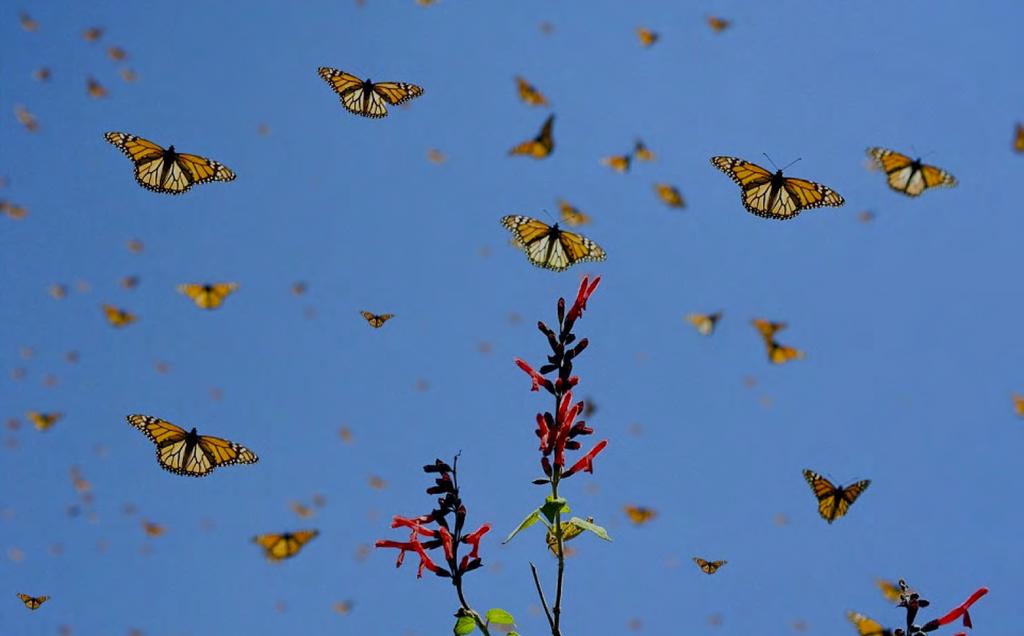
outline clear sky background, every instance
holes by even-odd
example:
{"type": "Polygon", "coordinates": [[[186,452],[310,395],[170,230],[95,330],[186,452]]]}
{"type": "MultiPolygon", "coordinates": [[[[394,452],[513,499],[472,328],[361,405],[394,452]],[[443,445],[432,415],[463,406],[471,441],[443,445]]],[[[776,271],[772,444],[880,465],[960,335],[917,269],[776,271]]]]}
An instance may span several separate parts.
{"type": "Polygon", "coordinates": [[[470,525],[493,524],[481,550],[487,567],[467,577],[466,594],[475,608],[505,607],[528,636],[546,632],[527,568],[533,559],[551,586],[555,569],[537,527],[503,547],[498,542],[542,498],[532,417],[550,404],[511,362],[516,355],[538,363],[547,348],[532,323],[553,320],[555,298],[572,295],[585,272],[604,279],[577,331],[592,343],[575,368],[598,408],[590,424],[610,443],[591,475],[565,482],[573,511],[607,526],[614,543],[581,537],[567,566],[565,633],[615,635],[640,618],[642,634],[780,634],[802,619],[811,635],[853,633],[843,614],[853,608],[896,626],[902,617],[875,590],[873,578],[908,578],[943,613],[982,584],[993,590],[973,611],[977,634],[1018,634],[1024,625],[1022,517],[1017,500],[1024,425],[1012,415],[1011,391],[1024,391],[1019,186],[1024,159],[1009,149],[1014,123],[1024,117],[1019,2],[822,3],[818,2],[470,2],[447,0],[427,9],[405,0],[332,3],[8,3],[0,20],[0,196],[30,210],[25,220],[0,219],[0,417],[21,419],[21,429],[0,431],[0,633],[144,634],[448,634],[457,602],[448,581],[393,567],[394,550],[356,554],[379,538],[404,539],[388,519],[430,510],[422,464],[457,453],[470,525]],[[785,223],[753,217],[740,206],[738,188],[707,162],[715,154],[763,161],[763,151],[793,175],[824,182],[847,198],[845,207],[811,210],[785,223]],[[607,250],[609,260],[557,274],[530,266],[498,223],[503,214],[555,215],[562,196],[595,218],[583,231],[607,250]],[[123,418],[138,411],[241,442],[261,455],[259,464],[224,468],[199,481],[160,471],[151,444],[123,418]],[[199,186],[179,198],[151,193],[135,184],[130,163],[101,136],[114,129],[219,160],[238,173],[237,181],[199,186]],[[315,72],[320,65],[423,86],[426,94],[380,121],[351,116],[315,72]],[[864,148],[875,144],[922,156],[957,175],[961,186],[906,199],[865,168],[864,148]],[[829,527],[818,515],[801,468],[873,483],[847,516],[829,527]],[[544,161],[506,157],[507,148],[535,134],[548,112],[517,101],[513,75],[522,73],[551,99],[557,147],[544,161]],[[250,536],[306,526],[323,533],[290,562],[267,564],[250,536]],[[772,367],[749,320],[755,315],[791,323],[779,339],[808,352],[805,360],[772,367]],[[218,312],[201,312],[173,289],[179,282],[235,279],[242,287],[218,312]],[[640,136],[658,156],[625,175],[612,173],[598,158],[627,151],[640,136]],[[716,335],[703,339],[681,319],[686,312],[725,310],[716,335]],[[72,465],[94,486],[95,503],[73,518],[72,465]],[[651,189],[656,181],[676,183],[688,202],[684,212],[664,208],[651,189]],[[100,303],[130,308],[141,321],[121,331],[106,325],[100,303]],[[66,418],[43,434],[24,421],[26,410],[63,411],[66,418]],[[318,493],[328,502],[313,519],[298,519],[287,505],[318,493]],[[621,510],[626,503],[652,506],[660,515],[644,527],[632,527],[621,510]],[[688,561],[694,554],[730,562],[711,578],[688,561]],[[39,132],[28,133],[12,115],[19,103],[39,117],[39,132]],[[380,331],[368,328],[359,309],[398,314],[380,331]],[[15,592],[53,596],[37,613],[24,610],[15,592]],[[657,45],[643,50],[633,34],[640,24],[662,33],[657,45]],[[722,35],[706,27],[707,14],[735,20],[722,35]],[[105,100],[84,94],[88,75],[109,89],[105,100]],[[147,540],[141,518],[165,524],[166,535],[147,540]],[[104,55],[107,45],[123,46],[130,57],[118,65],[104,55]],[[94,25],[106,29],[99,43],[85,43],[80,32],[94,25]],[[40,22],[36,33],[18,26],[19,8],[40,22]],[[46,293],[53,282],[71,286],[65,301],[46,293]],[[434,146],[449,156],[442,166],[425,159],[434,146]],[[47,84],[30,77],[40,65],[53,69],[47,84]],[[340,599],[355,603],[348,617],[331,610],[340,599]],[[135,291],[118,286],[126,274],[141,277],[135,291]],[[119,66],[139,73],[134,85],[119,79],[119,66]],[[290,294],[297,279],[310,284],[305,297],[290,294]]]}

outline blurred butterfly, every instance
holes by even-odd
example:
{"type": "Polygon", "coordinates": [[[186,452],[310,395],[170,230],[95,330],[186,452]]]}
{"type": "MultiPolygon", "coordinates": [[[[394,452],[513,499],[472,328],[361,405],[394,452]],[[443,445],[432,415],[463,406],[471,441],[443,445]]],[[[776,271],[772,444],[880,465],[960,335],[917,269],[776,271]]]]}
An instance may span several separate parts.
{"type": "Polygon", "coordinates": [[[569,226],[574,227],[587,224],[591,222],[591,218],[587,215],[564,200],[559,199],[557,202],[562,220],[569,226]]]}
{"type": "Polygon", "coordinates": [[[861,636],[893,636],[893,630],[883,628],[881,624],[874,620],[862,614],[848,610],[847,617],[855,626],[861,636]]]}
{"type": "Polygon", "coordinates": [[[17,596],[29,610],[36,610],[44,603],[52,597],[44,595],[37,597],[30,596],[22,593],[18,593],[17,596]]]}
{"type": "Polygon", "coordinates": [[[122,288],[129,289],[135,289],[138,285],[140,281],[139,276],[130,275],[124,277],[120,280],[120,284],[122,288]]]}
{"type": "Polygon", "coordinates": [[[628,505],[623,508],[629,521],[635,525],[643,525],[653,519],[657,514],[655,510],[642,506],[628,505]]]}
{"type": "Polygon", "coordinates": [[[82,38],[87,42],[94,42],[99,40],[103,33],[103,29],[98,27],[93,27],[85,30],[82,34],[82,38]]]}
{"type": "Polygon", "coordinates": [[[836,486],[823,476],[806,468],[802,473],[818,500],[818,509],[820,516],[830,524],[837,519],[845,515],[849,508],[870,484],[870,480],[861,480],[845,488],[836,486]]]}
{"type": "Polygon", "coordinates": [[[139,320],[136,315],[108,304],[103,304],[102,308],[109,324],[116,328],[122,328],[139,320]]]}
{"type": "Polygon", "coordinates": [[[669,207],[680,208],[685,208],[685,202],[679,190],[675,187],[669,184],[663,183],[657,183],[654,187],[655,191],[660,199],[669,207]]]}
{"type": "Polygon", "coordinates": [[[51,427],[64,416],[59,412],[44,413],[42,412],[30,411],[26,413],[26,417],[31,421],[37,430],[44,431],[51,427]]]}
{"type": "Polygon", "coordinates": [[[638,139],[635,143],[633,152],[633,156],[640,161],[652,161],[656,158],[654,154],[644,143],[644,142],[638,139]]]}
{"type": "MultiPolygon", "coordinates": [[[[562,523],[563,545],[563,555],[567,555],[566,547],[566,543],[575,538],[584,532],[584,527],[570,521],[562,523]]],[[[554,556],[558,557],[558,542],[553,527],[547,531],[545,540],[548,548],[554,556]]],[[[590,523],[594,521],[593,517],[588,517],[586,521],[590,523]]]]}
{"type": "Polygon", "coordinates": [[[30,32],[35,32],[38,28],[38,22],[33,19],[26,12],[20,12],[19,15],[19,22],[23,29],[30,32]]]}
{"type": "Polygon", "coordinates": [[[857,213],[857,220],[863,223],[869,223],[875,219],[876,217],[875,213],[869,210],[865,210],[857,213]]]}
{"type": "Polygon", "coordinates": [[[128,250],[133,253],[141,253],[144,249],[144,244],[141,240],[137,239],[130,239],[126,244],[128,250]]]}
{"type": "Polygon", "coordinates": [[[350,613],[353,608],[354,604],[351,600],[345,600],[343,601],[337,601],[332,605],[332,609],[336,612],[342,615],[346,615],[350,613]]]}
{"type": "Polygon", "coordinates": [[[48,81],[51,77],[51,70],[46,67],[42,67],[33,71],[33,78],[39,81],[48,81]]]}
{"type": "Polygon", "coordinates": [[[1017,123],[1016,125],[1013,144],[1014,151],[1018,153],[1024,153],[1024,124],[1017,123]]]}
{"type": "Polygon", "coordinates": [[[224,300],[238,288],[238,284],[231,282],[215,283],[197,284],[193,283],[181,284],[176,287],[177,291],[187,296],[200,308],[210,310],[220,307],[224,300]]]}
{"type": "Polygon", "coordinates": [[[806,353],[793,347],[783,345],[772,339],[766,339],[767,353],[770,362],[774,364],[783,364],[792,360],[803,359],[806,353]]]}
{"type": "Polygon", "coordinates": [[[645,27],[637,27],[636,32],[637,36],[642,46],[646,48],[652,46],[660,38],[659,34],[645,27]]]}
{"type": "Polygon", "coordinates": [[[107,48],[107,54],[110,59],[114,61],[122,61],[127,58],[127,52],[123,48],[116,46],[112,46],[107,48]]]}
{"type": "Polygon", "coordinates": [[[6,201],[0,200],[0,210],[4,215],[13,220],[19,220],[24,219],[29,214],[25,207],[6,201]]]}
{"type": "Polygon", "coordinates": [[[303,519],[312,517],[314,514],[314,510],[298,501],[291,501],[289,505],[293,512],[298,516],[303,519]]]}
{"type": "Polygon", "coordinates": [[[143,520],[142,525],[145,535],[151,537],[157,537],[163,535],[165,532],[165,528],[159,524],[143,520]]]}
{"type": "Polygon", "coordinates": [[[383,326],[385,322],[386,322],[395,316],[395,314],[387,313],[379,315],[363,310],[359,313],[367,322],[372,328],[379,328],[383,326]]]}
{"type": "Polygon", "coordinates": [[[531,263],[537,266],[555,271],[564,271],[576,263],[590,261],[603,261],[606,257],[605,251],[595,243],[582,235],[560,229],[557,223],[552,226],[526,216],[504,216],[501,221],[504,227],[510,231],[523,249],[531,263]]]}
{"type": "Polygon", "coordinates": [[[261,546],[267,559],[273,561],[280,561],[295,556],[303,547],[307,543],[319,535],[319,530],[300,530],[300,531],[258,535],[252,538],[253,542],[261,546]]]}
{"type": "Polygon", "coordinates": [[[787,323],[783,322],[774,322],[758,318],[756,318],[751,321],[753,326],[757,329],[759,333],[766,342],[771,340],[777,332],[784,330],[787,326],[787,323]]]}
{"type": "Polygon", "coordinates": [[[899,603],[901,600],[901,595],[902,593],[898,585],[889,581],[882,579],[876,579],[875,582],[881,591],[884,597],[889,601],[893,603],[899,603]]]}
{"type": "Polygon", "coordinates": [[[51,285],[48,289],[48,293],[54,298],[60,300],[66,298],[68,291],[68,287],[65,285],[56,283],[51,285]]]}
{"type": "Polygon", "coordinates": [[[252,451],[238,444],[225,439],[198,434],[194,427],[189,432],[167,421],[147,415],[134,414],[126,416],[128,423],[143,432],[156,446],[156,453],[159,464],[167,471],[180,475],[196,477],[205,476],[219,466],[256,463],[259,459],[252,451]]]}
{"type": "Polygon", "coordinates": [[[957,185],[957,180],[950,174],[934,166],[922,164],[920,159],[914,159],[894,151],[878,147],[872,147],[867,150],[868,154],[886,174],[889,187],[896,191],[912,197],[918,196],[927,189],[940,186],[952,187],[957,185]]]}
{"type": "Polygon", "coordinates": [[[515,78],[519,98],[525,103],[532,106],[545,106],[549,105],[548,99],[523,77],[517,75],[515,78]]]}
{"type": "Polygon", "coordinates": [[[39,128],[39,126],[37,118],[23,106],[19,105],[15,107],[15,115],[19,122],[30,132],[36,132],[39,128]]]}
{"type": "Polygon", "coordinates": [[[728,562],[724,560],[712,561],[708,561],[699,557],[693,557],[693,560],[703,572],[710,575],[716,573],[721,566],[725,565],[728,562]]]}
{"type": "Polygon", "coordinates": [[[712,335],[718,322],[722,316],[722,312],[715,312],[710,314],[691,313],[686,316],[686,320],[692,324],[700,335],[707,336],[712,335]]]}
{"type": "Polygon", "coordinates": [[[415,85],[399,82],[387,82],[373,83],[368,79],[364,80],[343,71],[329,67],[319,67],[318,73],[332,88],[339,95],[342,106],[351,113],[370,118],[382,118],[388,115],[386,104],[397,105],[422,95],[425,89],[415,85]]]}
{"type": "Polygon", "coordinates": [[[606,157],[601,159],[601,163],[609,167],[613,170],[620,173],[625,173],[629,171],[631,160],[631,156],[627,154],[625,155],[618,155],[606,157]]]}
{"type": "Polygon", "coordinates": [[[135,179],[143,187],[152,191],[177,195],[187,191],[194,185],[215,181],[231,181],[235,179],[235,173],[225,166],[217,162],[201,156],[176,152],[173,144],[166,149],[152,142],[134,135],[118,132],[109,132],[104,135],[107,141],[122,151],[135,164],[135,179]]]}
{"type": "Polygon", "coordinates": [[[803,179],[784,177],[782,169],[772,173],[760,166],[738,158],[725,156],[716,156],[711,158],[711,164],[726,174],[741,187],[741,199],[744,206],[749,212],[761,217],[783,220],[794,218],[804,209],[826,206],[842,206],[845,200],[839,194],[824,185],[803,179]]]}
{"type": "Polygon", "coordinates": [[[731,26],[731,21],[719,17],[709,16],[707,19],[707,24],[714,32],[719,33],[725,30],[731,26]]]}
{"type": "Polygon", "coordinates": [[[372,488],[376,490],[381,490],[386,489],[387,483],[384,479],[376,475],[372,475],[368,477],[368,485],[372,488]]]}
{"type": "Polygon", "coordinates": [[[87,78],[87,95],[93,98],[102,98],[107,96],[108,92],[98,81],[91,77],[87,78]]]}
{"type": "Polygon", "coordinates": [[[443,152],[435,148],[432,148],[427,151],[427,157],[430,162],[439,165],[444,163],[447,159],[443,152]]]}
{"type": "Polygon", "coordinates": [[[554,114],[551,114],[545,121],[539,134],[531,140],[523,142],[514,147],[509,151],[508,155],[522,155],[529,156],[536,159],[542,159],[550,155],[554,148],[553,129],[554,114]]]}
{"type": "Polygon", "coordinates": [[[122,80],[128,83],[132,83],[138,79],[138,75],[134,70],[127,68],[122,68],[119,73],[122,80]]]}

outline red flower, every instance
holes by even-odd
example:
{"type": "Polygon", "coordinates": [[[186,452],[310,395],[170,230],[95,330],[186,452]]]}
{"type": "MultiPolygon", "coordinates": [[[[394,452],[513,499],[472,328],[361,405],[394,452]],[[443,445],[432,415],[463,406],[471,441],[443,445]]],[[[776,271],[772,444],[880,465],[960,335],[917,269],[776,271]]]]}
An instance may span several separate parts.
{"type": "Polygon", "coordinates": [[[608,440],[601,440],[584,456],[577,461],[569,470],[561,475],[564,479],[581,470],[589,473],[593,473],[593,459],[607,446],[608,440]]]}
{"type": "Polygon", "coordinates": [[[445,557],[450,563],[454,558],[453,544],[451,535],[447,529],[443,526],[438,529],[444,550],[445,557]]]}
{"type": "Polygon", "coordinates": [[[531,376],[532,385],[531,387],[531,391],[538,391],[540,386],[544,386],[546,390],[553,391],[554,387],[551,381],[541,375],[537,372],[526,362],[519,358],[515,358],[515,363],[525,372],[531,376]]]}
{"type": "Polygon", "coordinates": [[[972,624],[968,610],[975,602],[989,592],[986,587],[981,587],[972,594],[965,602],[937,620],[938,625],[945,625],[954,621],[963,616],[963,623],[965,627],[971,628],[972,624]]]}
{"type": "Polygon", "coordinates": [[[473,547],[468,557],[474,558],[478,558],[478,553],[482,536],[491,530],[490,524],[485,523],[472,533],[463,536],[462,541],[473,546],[473,547]]]}
{"type": "Polygon", "coordinates": [[[601,278],[597,276],[591,284],[586,276],[584,277],[580,286],[577,297],[570,310],[567,317],[567,322],[572,323],[577,319],[582,316],[584,309],[585,311],[587,301],[599,284],[601,278]]]}

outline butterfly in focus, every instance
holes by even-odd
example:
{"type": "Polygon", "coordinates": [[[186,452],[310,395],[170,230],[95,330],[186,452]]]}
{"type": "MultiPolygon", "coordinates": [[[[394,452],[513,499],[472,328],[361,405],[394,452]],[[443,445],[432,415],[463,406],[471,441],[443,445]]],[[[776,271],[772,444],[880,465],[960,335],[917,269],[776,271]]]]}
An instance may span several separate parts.
{"type": "Polygon", "coordinates": [[[538,159],[542,159],[550,155],[554,148],[553,129],[554,114],[551,114],[545,121],[538,135],[532,139],[518,144],[509,151],[508,155],[523,155],[538,159]]]}
{"type": "Polygon", "coordinates": [[[524,78],[517,75],[515,78],[519,98],[528,105],[535,106],[548,106],[549,103],[546,97],[524,78]]]}
{"type": "Polygon", "coordinates": [[[637,139],[634,145],[633,156],[638,160],[647,162],[655,160],[655,154],[646,146],[642,140],[637,139]]]}
{"type": "Polygon", "coordinates": [[[711,164],[726,174],[741,187],[741,199],[744,206],[749,212],[760,217],[784,220],[794,218],[804,209],[826,206],[841,206],[844,202],[844,198],[831,189],[821,184],[803,179],[784,177],[782,170],[777,170],[774,174],[762,167],[739,158],[724,156],[711,157],[711,164]]]}
{"type": "Polygon", "coordinates": [[[195,185],[215,181],[233,181],[236,177],[235,173],[225,166],[217,162],[201,156],[176,152],[173,144],[166,149],[148,140],[122,132],[109,132],[104,135],[107,141],[122,151],[135,165],[135,180],[143,187],[154,192],[165,193],[177,195],[185,192],[195,185]]]}
{"type": "Polygon", "coordinates": [[[606,260],[606,253],[602,248],[589,239],[579,234],[559,229],[558,223],[550,227],[541,221],[525,216],[509,215],[501,219],[503,226],[510,231],[527,256],[529,261],[536,266],[556,271],[563,271],[575,264],[581,262],[606,260]]]}
{"type": "Polygon", "coordinates": [[[224,300],[238,288],[238,284],[231,282],[213,283],[199,284],[193,283],[181,284],[176,287],[177,291],[189,297],[198,308],[210,310],[220,307],[224,300]]]}
{"type": "Polygon", "coordinates": [[[187,432],[182,428],[159,418],[134,413],[126,418],[129,424],[143,432],[156,446],[156,456],[161,467],[170,472],[180,475],[196,477],[205,476],[219,466],[256,463],[259,459],[252,451],[238,444],[225,439],[198,434],[195,428],[187,432]]]}
{"type": "Polygon", "coordinates": [[[725,30],[731,26],[731,21],[719,17],[709,16],[707,19],[707,24],[714,32],[719,33],[725,30]]]}
{"type": "Polygon", "coordinates": [[[62,413],[56,412],[47,413],[32,411],[26,412],[26,417],[31,421],[37,430],[44,431],[51,427],[64,416],[62,413]]]}
{"type": "Polygon", "coordinates": [[[632,505],[626,505],[624,510],[630,522],[639,526],[645,524],[654,518],[657,514],[655,510],[647,507],[632,505]]]}
{"type": "Polygon", "coordinates": [[[889,187],[894,190],[908,196],[914,197],[918,196],[928,189],[935,187],[953,187],[957,185],[957,180],[952,175],[937,167],[920,163],[920,159],[913,159],[900,153],[880,147],[872,147],[867,150],[868,154],[879,168],[885,172],[889,187]]]}
{"type": "Polygon", "coordinates": [[[887,580],[883,579],[876,579],[875,582],[881,591],[885,599],[893,603],[900,603],[902,592],[898,585],[887,580]]]}
{"type": "Polygon", "coordinates": [[[562,220],[568,225],[572,227],[589,224],[592,220],[589,216],[567,202],[560,199],[557,202],[562,220]]]}
{"type": "Polygon", "coordinates": [[[86,91],[88,96],[96,99],[106,97],[108,93],[107,89],[101,85],[98,81],[91,77],[87,79],[86,91]]]}
{"type": "Polygon", "coordinates": [[[657,183],[654,187],[656,193],[661,200],[663,202],[670,207],[677,208],[685,208],[685,201],[677,188],[669,184],[663,183],[657,183]]]}
{"type": "Polygon", "coordinates": [[[138,317],[134,314],[105,303],[102,307],[106,318],[110,325],[116,328],[122,328],[137,321],[138,317]]]}
{"type": "Polygon", "coordinates": [[[821,475],[808,469],[804,469],[803,474],[815,495],[818,501],[818,511],[821,517],[830,524],[837,519],[845,515],[850,507],[870,484],[870,480],[860,480],[845,488],[835,486],[827,479],[821,475]]]}
{"type": "Polygon", "coordinates": [[[287,532],[276,534],[265,534],[254,536],[252,541],[262,547],[266,558],[271,561],[280,561],[293,557],[310,541],[319,535],[319,530],[301,530],[293,532],[287,532]]]}
{"type": "Polygon", "coordinates": [[[52,597],[44,595],[37,597],[30,596],[22,593],[18,593],[17,596],[29,610],[36,610],[44,603],[52,597]]]}
{"type": "Polygon", "coordinates": [[[1017,123],[1015,130],[1013,144],[1013,150],[1018,153],[1024,153],[1024,124],[1017,123]]]}
{"type": "Polygon", "coordinates": [[[359,313],[367,322],[372,328],[379,328],[383,326],[385,322],[396,316],[394,314],[389,313],[381,314],[376,314],[363,310],[359,313]]]}
{"type": "Polygon", "coordinates": [[[717,324],[723,315],[721,311],[708,314],[693,313],[688,315],[684,318],[692,324],[699,334],[704,336],[708,336],[712,335],[717,324]]]}
{"type": "Polygon", "coordinates": [[[847,611],[847,618],[852,622],[859,632],[860,636],[893,636],[893,631],[882,627],[880,623],[862,614],[851,611],[847,611]]]}
{"type": "Polygon", "coordinates": [[[163,525],[147,521],[142,521],[142,525],[145,535],[149,537],[157,537],[163,535],[166,531],[163,525]]]}
{"type": "Polygon", "coordinates": [[[642,46],[648,48],[658,41],[661,35],[645,27],[636,27],[636,34],[642,46]]]}
{"type": "Polygon", "coordinates": [[[397,105],[422,95],[425,90],[417,85],[399,82],[385,82],[373,83],[370,79],[362,80],[355,76],[340,70],[328,67],[318,67],[318,73],[332,88],[337,93],[344,108],[354,114],[371,118],[382,118],[388,115],[386,104],[397,105]]]}
{"type": "Polygon", "coordinates": [[[716,573],[721,566],[725,565],[728,562],[724,560],[712,561],[708,561],[699,557],[693,557],[693,560],[703,572],[710,575],[716,573]]]}
{"type": "MultiPolygon", "coordinates": [[[[577,537],[584,532],[584,527],[570,520],[562,524],[563,544],[563,556],[569,556],[569,550],[565,544],[569,541],[577,537]]],[[[558,541],[553,528],[547,530],[545,540],[548,548],[554,556],[558,557],[558,541]]],[[[593,524],[593,517],[588,517],[586,521],[593,524]]]]}

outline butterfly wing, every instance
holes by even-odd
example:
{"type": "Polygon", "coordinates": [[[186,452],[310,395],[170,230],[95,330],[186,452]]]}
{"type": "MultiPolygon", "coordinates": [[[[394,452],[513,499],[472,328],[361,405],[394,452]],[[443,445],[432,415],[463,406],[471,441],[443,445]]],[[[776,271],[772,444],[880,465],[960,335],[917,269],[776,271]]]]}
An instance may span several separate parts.
{"type": "Polygon", "coordinates": [[[602,261],[606,259],[606,252],[599,246],[588,238],[576,233],[564,231],[559,231],[558,240],[567,261],[563,269],[580,262],[591,262],[602,261]]]}
{"type": "Polygon", "coordinates": [[[792,360],[801,359],[805,358],[805,353],[801,350],[789,346],[783,345],[772,339],[766,341],[768,355],[770,362],[777,365],[786,363],[792,360]]]}
{"type": "Polygon", "coordinates": [[[1024,124],[1016,124],[1013,145],[1013,150],[1018,153],[1024,153],[1024,124]]]}
{"type": "Polygon", "coordinates": [[[891,636],[892,632],[890,630],[883,628],[881,624],[865,615],[851,611],[847,611],[847,618],[852,622],[859,632],[860,636],[891,636]]]}
{"type": "Polygon", "coordinates": [[[525,103],[532,106],[544,106],[548,105],[548,101],[545,96],[521,76],[515,76],[519,98],[525,103]]]}
{"type": "Polygon", "coordinates": [[[539,134],[533,139],[519,144],[509,151],[509,155],[522,155],[529,156],[536,159],[541,159],[550,155],[554,148],[553,131],[553,127],[554,115],[552,114],[545,121],[539,134]]]}
{"type": "Polygon", "coordinates": [[[182,153],[176,155],[174,166],[169,172],[164,187],[175,192],[183,192],[195,185],[215,181],[222,181],[226,182],[234,180],[237,176],[234,172],[222,164],[202,156],[182,153]]]}
{"type": "Polygon", "coordinates": [[[795,216],[800,210],[821,207],[836,207],[845,204],[843,197],[833,190],[819,183],[797,178],[784,178],[783,187],[793,201],[794,208],[791,212],[786,209],[785,213],[795,216]]]}
{"type": "Polygon", "coordinates": [[[44,595],[35,597],[18,592],[17,596],[29,610],[36,610],[44,603],[51,597],[44,595]]]}
{"type": "Polygon", "coordinates": [[[709,314],[690,314],[686,316],[686,320],[691,323],[700,335],[707,336],[711,335],[714,331],[717,322],[721,317],[721,312],[709,314]]]}
{"type": "Polygon", "coordinates": [[[110,305],[102,305],[107,320],[113,327],[120,328],[126,326],[136,321],[137,317],[133,314],[110,305]]]}
{"type": "Polygon", "coordinates": [[[655,190],[659,198],[667,205],[671,207],[680,208],[685,207],[685,202],[679,190],[670,184],[660,183],[655,185],[655,190]]]}
{"type": "Polygon", "coordinates": [[[591,221],[590,217],[564,200],[559,200],[558,202],[561,218],[567,224],[574,227],[587,224],[591,221]]]}
{"type": "Polygon", "coordinates": [[[642,525],[652,519],[656,514],[654,510],[642,506],[628,505],[623,509],[631,522],[637,525],[642,525]]]}
{"type": "Polygon", "coordinates": [[[425,90],[421,87],[413,84],[398,82],[381,82],[373,85],[373,91],[391,105],[397,105],[406,102],[423,94],[425,90]]]}
{"type": "Polygon", "coordinates": [[[238,288],[237,283],[218,283],[210,285],[194,284],[182,284],[177,286],[177,290],[181,293],[189,297],[198,307],[210,310],[218,308],[228,296],[238,288]]]}
{"type": "Polygon", "coordinates": [[[266,557],[272,561],[278,561],[289,558],[297,554],[303,546],[319,534],[318,530],[301,530],[293,533],[269,534],[257,535],[251,540],[263,548],[266,557]]]}
{"type": "Polygon", "coordinates": [[[27,417],[30,419],[37,430],[44,431],[51,427],[61,418],[62,414],[60,413],[42,413],[33,411],[27,412],[27,417]]]}
{"type": "Polygon", "coordinates": [[[952,187],[958,184],[954,176],[934,166],[920,164],[902,153],[879,147],[873,147],[868,149],[868,155],[872,158],[876,165],[886,173],[888,185],[892,189],[905,195],[915,197],[920,195],[928,188],[944,186],[952,187]]]}
{"type": "Polygon", "coordinates": [[[876,579],[875,583],[878,586],[886,600],[893,603],[898,603],[901,599],[901,591],[897,585],[889,581],[882,579],[876,579]]]}
{"type": "Polygon", "coordinates": [[[838,508],[838,502],[840,498],[836,496],[839,492],[833,484],[828,479],[817,473],[806,468],[803,472],[805,478],[818,500],[818,510],[823,519],[831,523],[836,518],[835,514],[838,508]]]}
{"type": "Polygon", "coordinates": [[[200,435],[198,439],[197,447],[205,456],[205,460],[194,460],[197,470],[209,464],[209,468],[201,474],[209,473],[216,467],[235,464],[252,464],[258,462],[258,456],[250,450],[232,441],[212,436],[200,435]]]}
{"type": "Polygon", "coordinates": [[[387,313],[378,315],[365,310],[360,312],[361,316],[374,328],[380,328],[387,321],[394,317],[394,314],[387,313]]]}
{"type": "Polygon", "coordinates": [[[375,114],[370,114],[370,94],[363,87],[363,80],[349,73],[329,67],[319,67],[318,73],[331,87],[338,94],[343,107],[347,110],[355,114],[371,117],[383,117],[387,114],[380,97],[376,97],[374,110],[375,114]]]}
{"type": "Polygon", "coordinates": [[[624,173],[628,172],[630,167],[631,159],[630,155],[617,155],[603,158],[600,162],[617,172],[624,173]]]}
{"type": "Polygon", "coordinates": [[[778,331],[784,330],[787,326],[787,323],[783,322],[773,322],[758,318],[752,320],[752,325],[756,328],[766,343],[770,341],[778,331]]]}

